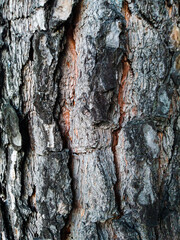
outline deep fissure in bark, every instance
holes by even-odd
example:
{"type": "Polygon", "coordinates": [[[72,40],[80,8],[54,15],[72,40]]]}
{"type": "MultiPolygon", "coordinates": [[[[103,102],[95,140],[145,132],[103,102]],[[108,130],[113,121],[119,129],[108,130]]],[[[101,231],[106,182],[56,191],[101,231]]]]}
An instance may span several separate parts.
{"type": "Polygon", "coordinates": [[[118,144],[119,138],[119,133],[122,128],[122,124],[124,119],[125,113],[123,109],[124,102],[123,97],[124,93],[123,90],[126,83],[126,81],[127,75],[130,70],[130,66],[128,62],[126,54],[125,54],[122,60],[122,76],[121,81],[119,86],[118,103],[120,110],[119,124],[119,128],[112,132],[112,151],[114,155],[114,162],[116,170],[117,181],[114,187],[116,199],[117,204],[119,212],[120,212],[120,216],[123,216],[123,212],[121,208],[121,200],[120,191],[119,193],[121,181],[120,179],[122,177],[119,175],[118,162],[117,164],[118,159],[117,157],[116,148],[118,144]]]}
{"type": "MultiPolygon", "coordinates": [[[[9,203],[8,202],[6,190],[6,187],[1,185],[0,188],[0,194],[2,194],[0,198],[0,203],[1,211],[3,219],[3,221],[5,232],[6,237],[11,240],[15,240],[14,239],[12,228],[12,225],[10,219],[9,211],[8,206],[9,203]]],[[[8,167],[8,161],[9,163],[8,157],[9,159],[8,152],[8,147],[5,148],[6,160],[6,172],[9,172],[8,167]]],[[[6,181],[7,176],[4,176],[4,183],[5,185],[6,181]]]]}
{"type": "Polygon", "coordinates": [[[6,235],[7,239],[12,240],[14,240],[12,228],[12,226],[11,222],[9,218],[9,214],[8,207],[7,208],[8,203],[7,200],[5,200],[3,201],[0,197],[0,202],[1,212],[2,214],[4,227],[6,231],[6,235]]]}

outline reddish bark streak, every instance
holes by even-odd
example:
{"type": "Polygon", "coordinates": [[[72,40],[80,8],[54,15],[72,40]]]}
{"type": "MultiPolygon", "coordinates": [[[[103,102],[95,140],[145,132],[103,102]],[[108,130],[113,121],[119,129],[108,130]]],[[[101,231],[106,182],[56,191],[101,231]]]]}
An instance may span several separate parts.
{"type": "Polygon", "coordinates": [[[128,3],[125,1],[124,1],[122,9],[122,11],[124,15],[126,22],[126,27],[128,27],[129,21],[131,14],[128,7],[128,3]]]}
{"type": "MultiPolygon", "coordinates": [[[[73,30],[74,29],[70,28],[67,33],[67,44],[66,55],[72,61],[66,61],[67,68],[69,68],[69,70],[67,71],[70,76],[70,80],[68,86],[72,94],[71,95],[71,100],[73,103],[74,106],[75,104],[75,88],[78,76],[77,60],[76,43],[73,34],[73,30]]],[[[68,105],[66,101],[65,104],[63,108],[62,109],[62,116],[64,125],[65,133],[66,138],[71,141],[73,139],[69,136],[70,124],[70,119],[71,115],[70,112],[71,107],[69,106],[68,105]]],[[[67,77],[68,79],[68,76],[67,77]]]]}
{"type": "MultiPolygon", "coordinates": [[[[124,109],[125,103],[124,98],[124,94],[127,82],[126,81],[128,74],[128,73],[130,70],[130,66],[128,62],[126,57],[125,56],[122,62],[123,68],[123,72],[121,82],[119,89],[118,99],[118,103],[120,107],[120,111],[119,128],[115,131],[113,132],[112,141],[112,151],[114,155],[114,161],[116,170],[117,180],[115,187],[115,189],[116,201],[117,201],[119,206],[121,205],[120,194],[119,195],[120,187],[120,180],[119,167],[117,155],[116,148],[118,144],[119,133],[122,127],[122,122],[123,124],[125,114],[124,109]]],[[[125,157],[124,159],[127,167],[127,161],[125,157]]],[[[124,141],[124,139],[121,140],[124,141]]],[[[121,211],[121,209],[118,210],[121,211]]]]}
{"type": "Polygon", "coordinates": [[[127,78],[128,73],[130,70],[130,66],[128,62],[127,63],[127,59],[128,58],[124,57],[123,62],[123,73],[121,81],[121,84],[119,90],[118,99],[118,103],[120,107],[120,115],[119,126],[121,126],[123,122],[125,114],[124,109],[125,104],[124,99],[124,94],[126,85],[126,81],[125,81],[127,78]]]}
{"type": "Polygon", "coordinates": [[[169,17],[172,17],[172,13],[173,7],[172,6],[170,7],[168,13],[169,11],[169,17]]]}
{"type": "Polygon", "coordinates": [[[64,120],[65,126],[65,132],[66,136],[69,136],[70,124],[70,112],[68,108],[64,107],[62,110],[62,115],[64,120]]]}
{"type": "MultiPolygon", "coordinates": [[[[71,121],[70,121],[72,109],[75,104],[75,89],[78,78],[78,68],[77,63],[78,53],[76,47],[76,27],[78,23],[81,19],[83,8],[83,0],[78,3],[77,5],[73,12],[75,13],[74,18],[72,22],[75,25],[70,27],[67,33],[67,45],[65,57],[66,58],[66,62],[65,62],[68,69],[66,78],[67,78],[68,85],[71,95],[70,99],[72,104],[73,102],[73,106],[67,103],[65,103],[63,114],[62,114],[66,128],[67,143],[69,146],[71,141],[73,141],[72,136],[70,136],[71,121]]],[[[61,234],[61,239],[64,240],[68,239],[71,233],[71,228],[72,214],[78,213],[78,212],[82,207],[79,201],[76,201],[75,193],[74,192],[73,210],[70,214],[68,218],[68,220],[64,228],[62,229],[61,234]]],[[[72,153],[71,155],[71,160],[70,165],[71,173],[73,176],[74,162],[74,158],[72,153]]],[[[73,129],[75,135],[78,137],[78,133],[77,129],[73,129]]],[[[82,210],[81,215],[82,217],[84,214],[82,210]]],[[[69,148],[71,148],[70,145],[69,148]]],[[[77,150],[72,150],[75,151],[77,150]]]]}

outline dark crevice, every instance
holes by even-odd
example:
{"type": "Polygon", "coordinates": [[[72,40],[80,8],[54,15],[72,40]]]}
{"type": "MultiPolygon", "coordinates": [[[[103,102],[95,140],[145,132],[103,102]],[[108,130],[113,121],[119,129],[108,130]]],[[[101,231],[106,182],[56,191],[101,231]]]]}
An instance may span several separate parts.
{"type": "MultiPolygon", "coordinates": [[[[2,98],[3,92],[2,94],[3,90],[4,80],[5,76],[5,72],[2,64],[0,62],[0,99],[2,99],[2,98]]],[[[0,54],[0,60],[1,58],[1,52],[0,54]]]]}
{"type": "Polygon", "coordinates": [[[5,37],[6,39],[8,29],[7,28],[7,24],[6,24],[4,19],[3,18],[1,11],[0,13],[0,26],[3,27],[3,30],[1,34],[0,43],[0,99],[2,99],[3,93],[3,88],[5,76],[5,71],[2,61],[2,52],[4,49],[8,50],[8,47],[6,43],[5,45],[5,37]]]}
{"type": "Polygon", "coordinates": [[[62,133],[63,133],[62,129],[59,123],[60,107],[60,93],[59,84],[61,76],[60,70],[59,70],[61,67],[61,58],[63,54],[61,51],[61,54],[59,54],[57,67],[56,68],[54,74],[54,85],[56,80],[57,84],[57,87],[58,85],[57,90],[57,95],[55,103],[53,110],[53,117],[57,127],[58,127],[58,129],[61,134],[62,139],[63,143],[63,149],[68,148],[67,139],[62,133]]]}
{"type": "Polygon", "coordinates": [[[61,70],[62,62],[65,56],[67,47],[66,40],[66,36],[72,35],[71,36],[73,39],[73,32],[80,13],[80,9],[81,1],[77,2],[79,3],[74,4],[70,18],[62,25],[65,27],[64,39],[63,37],[61,49],[63,50],[59,52],[58,61],[58,63],[54,72],[54,77],[53,75],[54,83],[56,83],[58,86],[58,92],[56,100],[53,111],[53,116],[56,123],[58,127],[62,137],[63,143],[63,148],[68,148],[69,150],[69,139],[67,135],[68,134],[63,134],[63,132],[62,128],[59,123],[59,116],[61,111],[60,108],[61,97],[60,94],[60,88],[59,88],[61,76],[61,70]]]}
{"type": "MultiPolygon", "coordinates": [[[[178,13],[180,17],[180,2],[178,0],[178,13]]],[[[179,20],[180,22],[180,19],[179,20]]]]}
{"type": "Polygon", "coordinates": [[[11,100],[10,101],[11,106],[15,109],[15,110],[19,119],[19,129],[22,139],[22,145],[21,152],[23,153],[23,157],[22,158],[19,166],[19,170],[21,173],[21,198],[23,197],[25,188],[25,180],[24,182],[26,172],[25,171],[26,162],[28,154],[30,150],[30,143],[29,126],[29,118],[27,113],[24,117],[21,111],[15,107],[11,100]]]}
{"type": "MultiPolygon", "coordinates": [[[[69,137],[64,135],[60,125],[59,123],[59,119],[56,118],[56,122],[58,122],[58,126],[60,130],[63,141],[63,147],[69,149],[69,158],[68,167],[70,176],[72,180],[71,184],[71,188],[73,197],[72,207],[71,211],[66,219],[64,219],[65,223],[65,225],[61,231],[61,240],[66,240],[70,234],[71,233],[70,226],[71,218],[73,210],[76,206],[75,201],[75,193],[73,179],[73,175],[72,171],[73,165],[72,167],[73,161],[73,154],[69,144],[69,137]]],[[[70,36],[68,35],[70,34],[73,40],[73,33],[76,26],[76,24],[78,21],[81,9],[81,5],[82,1],[80,0],[80,1],[75,4],[74,4],[70,18],[66,21],[64,25],[65,27],[65,35],[64,33],[65,38],[64,41],[66,40],[66,36],[70,36]]],[[[62,66],[62,63],[63,59],[65,56],[67,48],[67,44],[66,44],[63,50],[63,52],[61,52],[61,58],[59,58],[58,67],[58,68],[62,66]]],[[[58,96],[56,102],[56,104],[54,110],[54,114],[55,116],[55,111],[57,108],[57,104],[58,106],[61,100],[60,91],[58,88],[58,96]]],[[[59,79],[58,87],[59,89],[60,79],[61,77],[59,73],[59,79]]]]}
{"type": "Polygon", "coordinates": [[[70,227],[71,229],[71,225],[67,223],[67,220],[66,223],[62,230],[61,231],[61,240],[66,240],[70,234],[71,232],[70,227]]]}
{"type": "Polygon", "coordinates": [[[123,108],[123,103],[124,105],[123,99],[120,98],[120,97],[123,93],[124,89],[123,89],[126,78],[129,71],[131,71],[131,68],[130,63],[126,55],[125,53],[122,59],[122,77],[121,82],[119,86],[118,104],[120,109],[119,127],[114,131],[112,133],[112,150],[114,157],[114,162],[116,173],[117,178],[117,182],[115,183],[114,188],[116,202],[120,216],[123,216],[123,211],[121,206],[121,202],[120,189],[120,178],[118,165],[118,161],[117,157],[116,148],[118,144],[119,140],[119,136],[118,136],[122,128],[122,122],[123,124],[125,114],[123,108]]]}
{"type": "Polygon", "coordinates": [[[172,5],[171,1],[169,0],[165,0],[166,3],[168,7],[171,7],[172,5]]]}
{"type": "Polygon", "coordinates": [[[175,133],[175,138],[172,146],[171,153],[171,157],[168,162],[168,168],[170,166],[175,155],[177,148],[176,141],[175,143],[176,139],[176,128],[178,117],[177,115],[173,128],[173,132],[175,133]]]}
{"type": "Polygon", "coordinates": [[[8,200],[6,198],[6,189],[4,188],[0,185],[0,193],[5,196],[5,199],[3,199],[1,195],[0,200],[0,205],[3,221],[4,226],[3,226],[5,230],[6,236],[8,240],[14,240],[13,232],[11,223],[9,213],[8,200]]]}
{"type": "MultiPolygon", "coordinates": [[[[26,235],[29,220],[29,216],[25,216],[21,211],[20,208],[24,208],[24,207],[30,210],[32,208],[28,205],[27,207],[26,202],[24,202],[24,198],[26,186],[26,183],[25,178],[27,173],[26,171],[26,167],[27,159],[30,149],[30,144],[29,125],[29,118],[28,114],[24,115],[23,114],[23,99],[22,101],[22,110],[16,110],[19,120],[19,129],[22,139],[22,149],[21,147],[22,157],[19,165],[20,179],[21,186],[20,199],[18,199],[22,202],[22,206],[19,206],[19,201],[16,200],[16,204],[19,214],[22,219],[22,233],[24,238],[26,235]]],[[[20,87],[20,94],[21,98],[23,98],[22,85],[20,87]]],[[[23,81],[23,76],[22,78],[22,83],[23,81]]]]}
{"type": "Polygon", "coordinates": [[[7,200],[5,203],[0,197],[0,205],[2,214],[3,220],[4,225],[6,234],[8,240],[14,240],[14,238],[11,224],[9,214],[8,207],[7,203],[8,205],[7,200]]]}
{"type": "Polygon", "coordinates": [[[23,78],[24,73],[23,73],[25,68],[29,61],[33,61],[34,59],[34,52],[33,43],[34,35],[36,32],[36,30],[34,34],[32,34],[32,36],[30,38],[29,43],[30,41],[29,52],[29,57],[25,63],[23,65],[21,69],[21,83],[19,87],[19,94],[21,98],[22,106],[22,110],[21,110],[23,114],[23,89],[24,85],[23,78]]]}
{"type": "Polygon", "coordinates": [[[10,42],[12,42],[11,31],[11,21],[9,19],[8,24],[8,28],[9,32],[8,30],[10,42]]]}
{"type": "Polygon", "coordinates": [[[122,128],[122,122],[123,124],[125,114],[123,110],[123,99],[121,99],[121,95],[123,94],[124,89],[123,89],[126,78],[129,71],[132,71],[131,64],[131,63],[128,57],[128,35],[127,28],[129,15],[131,15],[130,9],[127,1],[123,1],[122,8],[122,10],[124,18],[127,22],[126,23],[126,27],[124,24],[124,28],[122,33],[120,34],[124,34],[124,49],[122,58],[120,68],[122,72],[122,76],[120,84],[118,84],[117,88],[119,88],[119,92],[117,98],[117,105],[118,103],[120,109],[119,124],[118,128],[113,131],[112,134],[112,150],[114,157],[114,163],[117,180],[115,184],[114,185],[114,189],[115,199],[119,213],[118,219],[119,218],[121,218],[124,214],[122,208],[120,190],[121,186],[120,185],[121,182],[120,177],[118,163],[118,159],[116,149],[117,146],[119,141],[119,134],[122,128]]]}
{"type": "Polygon", "coordinates": [[[0,26],[3,26],[5,24],[5,20],[4,20],[2,11],[2,7],[0,5],[0,26]]]}
{"type": "Polygon", "coordinates": [[[71,35],[72,39],[73,37],[73,32],[76,25],[76,22],[80,13],[80,7],[81,1],[78,2],[80,3],[76,3],[73,7],[73,9],[70,17],[63,25],[65,28],[64,39],[63,37],[61,48],[63,50],[59,52],[58,61],[58,63],[54,72],[54,77],[53,75],[54,83],[56,83],[58,86],[58,92],[53,112],[54,119],[58,127],[62,137],[63,141],[63,148],[69,148],[69,140],[67,134],[63,134],[63,130],[59,123],[59,116],[61,111],[60,108],[61,97],[60,94],[60,88],[59,88],[61,76],[61,70],[62,62],[65,56],[67,47],[66,40],[67,36],[71,35]]]}
{"type": "Polygon", "coordinates": [[[156,238],[156,240],[158,240],[159,239],[158,230],[156,227],[154,230],[156,238]]]}
{"type": "Polygon", "coordinates": [[[117,166],[117,160],[118,162],[116,151],[116,147],[118,143],[118,135],[120,131],[120,129],[119,129],[115,131],[114,130],[112,137],[113,144],[112,149],[112,150],[114,157],[114,164],[117,178],[117,182],[114,185],[114,189],[115,199],[117,206],[118,211],[121,217],[122,215],[123,217],[123,213],[121,205],[121,198],[119,190],[120,188],[120,178],[119,173],[118,175],[119,170],[117,166]]]}
{"type": "Polygon", "coordinates": [[[29,56],[29,60],[32,61],[33,61],[34,57],[34,53],[33,44],[33,39],[34,35],[32,35],[30,39],[30,45],[29,56]]]}
{"type": "Polygon", "coordinates": [[[24,104],[23,99],[24,95],[23,90],[24,84],[24,80],[23,78],[24,74],[23,72],[25,67],[29,61],[33,61],[34,57],[33,41],[34,35],[32,35],[30,39],[29,57],[21,69],[21,84],[19,87],[19,93],[21,100],[21,111],[19,110],[18,114],[17,112],[19,119],[19,129],[21,134],[22,140],[22,147],[21,151],[23,152],[23,156],[21,160],[19,170],[21,173],[21,199],[22,201],[25,191],[25,184],[26,166],[27,158],[29,153],[31,144],[30,140],[29,127],[29,114],[24,115],[24,104]]]}
{"type": "Polygon", "coordinates": [[[25,116],[21,116],[20,121],[19,128],[20,126],[20,131],[22,138],[22,148],[23,152],[27,155],[27,154],[30,150],[30,142],[29,127],[28,122],[29,124],[29,118],[27,113],[25,116]]]}
{"type": "Polygon", "coordinates": [[[46,25],[46,27],[49,31],[50,26],[49,25],[50,20],[52,16],[53,7],[57,1],[58,0],[49,0],[45,3],[44,7],[45,11],[46,25]]]}
{"type": "MultiPolygon", "coordinates": [[[[58,55],[58,62],[54,71],[53,76],[54,85],[57,84],[57,95],[54,106],[53,111],[53,117],[56,124],[60,133],[62,137],[62,133],[61,128],[59,122],[60,106],[60,90],[59,86],[61,77],[61,64],[63,52],[64,51],[60,51],[58,55]]],[[[63,47],[64,39],[61,41],[63,42],[61,47],[63,50],[63,47]]],[[[63,148],[65,148],[65,145],[63,140],[63,148]]]]}
{"type": "Polygon", "coordinates": [[[96,224],[97,235],[99,240],[105,240],[105,237],[103,235],[103,231],[101,229],[101,225],[98,221],[96,224]]]}

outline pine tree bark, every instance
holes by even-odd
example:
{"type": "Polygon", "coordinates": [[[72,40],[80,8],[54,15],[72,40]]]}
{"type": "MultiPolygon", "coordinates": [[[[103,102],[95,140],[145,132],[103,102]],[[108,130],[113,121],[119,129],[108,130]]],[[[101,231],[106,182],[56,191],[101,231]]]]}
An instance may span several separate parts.
{"type": "Polygon", "coordinates": [[[2,240],[68,239],[81,240],[106,240],[110,239],[131,240],[178,240],[180,235],[180,183],[179,179],[180,163],[180,19],[180,4],[178,0],[63,0],[1,0],[0,5],[0,166],[0,231],[2,240]]]}

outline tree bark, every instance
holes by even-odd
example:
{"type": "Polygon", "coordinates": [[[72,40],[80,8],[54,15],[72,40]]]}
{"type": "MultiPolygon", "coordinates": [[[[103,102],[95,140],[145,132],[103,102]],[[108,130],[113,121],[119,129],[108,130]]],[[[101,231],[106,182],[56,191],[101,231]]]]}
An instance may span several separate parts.
{"type": "Polygon", "coordinates": [[[0,225],[1,239],[16,240],[50,239],[99,240],[117,239],[124,240],[180,240],[180,183],[179,179],[180,163],[180,19],[180,4],[178,0],[59,0],[1,0],[0,5],[0,166],[0,225]]]}

